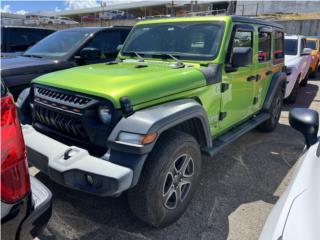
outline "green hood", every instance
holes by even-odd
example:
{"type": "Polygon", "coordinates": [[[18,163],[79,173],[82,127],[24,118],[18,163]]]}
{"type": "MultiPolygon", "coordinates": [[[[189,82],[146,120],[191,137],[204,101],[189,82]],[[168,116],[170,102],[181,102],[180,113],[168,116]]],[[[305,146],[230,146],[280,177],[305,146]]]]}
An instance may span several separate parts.
{"type": "Polygon", "coordinates": [[[105,98],[113,102],[115,107],[120,108],[119,99],[123,96],[128,96],[134,106],[135,105],[160,98],[185,91],[204,86],[206,83],[204,76],[196,67],[180,68],[176,69],[172,68],[168,62],[150,62],[146,63],[130,62],[122,62],[118,64],[108,65],[104,63],[100,64],[89,65],[51,73],[35,79],[33,83],[48,85],[55,87],[105,98]],[[136,65],[148,65],[145,67],[136,68],[136,65]]]}

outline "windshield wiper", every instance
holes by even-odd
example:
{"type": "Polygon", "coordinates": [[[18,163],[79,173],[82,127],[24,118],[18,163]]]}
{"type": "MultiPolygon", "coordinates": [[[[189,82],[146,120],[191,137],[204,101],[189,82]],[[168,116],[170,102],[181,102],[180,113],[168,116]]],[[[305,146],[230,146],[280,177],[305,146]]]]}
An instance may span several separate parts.
{"type": "Polygon", "coordinates": [[[137,52],[133,51],[129,51],[131,52],[124,52],[121,54],[134,55],[138,57],[140,62],[144,62],[145,61],[143,57],[137,52]]]}
{"type": "Polygon", "coordinates": [[[162,53],[159,55],[163,56],[167,56],[171,58],[177,62],[176,65],[178,67],[184,67],[185,65],[181,60],[177,58],[173,55],[169,53],[162,53]]]}
{"type": "Polygon", "coordinates": [[[185,66],[185,65],[180,59],[176,58],[173,54],[167,53],[160,53],[158,54],[153,54],[156,55],[163,56],[165,57],[169,57],[174,60],[176,61],[175,67],[180,68],[186,67],[185,66]]]}
{"type": "Polygon", "coordinates": [[[28,57],[40,58],[44,58],[42,56],[30,54],[24,54],[21,56],[28,57]]]}

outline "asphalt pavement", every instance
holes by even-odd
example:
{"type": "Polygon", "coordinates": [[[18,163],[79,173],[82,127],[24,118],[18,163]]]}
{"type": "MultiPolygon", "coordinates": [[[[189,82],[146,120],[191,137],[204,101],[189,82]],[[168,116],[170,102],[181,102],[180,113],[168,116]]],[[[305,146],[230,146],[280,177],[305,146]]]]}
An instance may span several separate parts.
{"type": "Polygon", "coordinates": [[[292,105],[285,105],[281,115],[280,123],[275,131],[271,133],[261,133],[255,130],[243,136],[234,143],[227,147],[213,158],[203,158],[202,180],[194,198],[184,215],[175,224],[163,229],[157,229],[151,228],[137,219],[130,211],[125,194],[117,198],[105,198],[93,196],[65,188],[53,182],[42,173],[37,173],[37,169],[31,168],[31,173],[49,187],[53,194],[53,214],[48,226],[39,238],[43,240],[68,239],[85,239],[96,240],[100,239],[147,240],[151,239],[172,240],[182,239],[221,240],[227,239],[238,240],[254,240],[258,238],[268,214],[288,184],[296,162],[299,157],[304,146],[303,136],[288,126],[288,111],[293,107],[309,107],[320,111],[320,95],[318,90],[320,85],[320,72],[317,79],[311,79],[306,87],[301,88],[296,103],[292,105]]]}

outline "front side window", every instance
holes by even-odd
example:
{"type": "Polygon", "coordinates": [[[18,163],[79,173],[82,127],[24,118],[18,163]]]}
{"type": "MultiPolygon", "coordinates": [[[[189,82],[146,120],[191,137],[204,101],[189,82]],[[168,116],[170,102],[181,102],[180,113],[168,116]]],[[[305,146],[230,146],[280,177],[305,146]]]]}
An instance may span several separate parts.
{"type": "Polygon", "coordinates": [[[217,56],[224,31],[224,24],[220,22],[181,22],[179,23],[173,23],[151,24],[141,25],[134,28],[134,29],[128,38],[125,45],[122,50],[121,54],[125,56],[131,56],[133,51],[145,57],[159,57],[159,55],[171,54],[182,60],[212,60],[217,56]]]}
{"type": "Polygon", "coordinates": [[[84,31],[59,31],[50,35],[39,42],[25,52],[25,56],[31,55],[37,57],[57,59],[62,58],[68,55],[71,51],[79,46],[89,35],[89,33],[84,31]]]}
{"type": "Polygon", "coordinates": [[[300,52],[301,54],[306,47],[307,49],[307,46],[306,39],[302,39],[301,42],[301,47],[300,45],[301,50],[300,48],[300,52]]]}
{"type": "Polygon", "coordinates": [[[103,32],[98,34],[86,47],[99,49],[101,52],[101,59],[106,59],[115,57],[117,54],[117,48],[122,42],[121,33],[118,31],[111,31],[107,32],[103,32]]]}
{"type": "Polygon", "coordinates": [[[307,40],[307,44],[306,42],[307,46],[307,48],[309,48],[313,50],[317,50],[317,42],[314,40],[307,40]]]}
{"type": "Polygon", "coordinates": [[[251,31],[237,31],[235,35],[233,46],[234,47],[251,47],[253,46],[252,33],[251,31]]]}
{"type": "Polygon", "coordinates": [[[274,53],[273,51],[274,58],[274,64],[280,63],[283,62],[284,56],[284,33],[280,31],[275,31],[274,36],[274,53]]]}
{"type": "Polygon", "coordinates": [[[260,32],[259,35],[259,43],[258,58],[259,62],[267,62],[270,60],[271,56],[271,33],[264,32],[260,32]]]}
{"type": "Polygon", "coordinates": [[[298,45],[298,40],[296,39],[286,39],[285,42],[285,55],[297,55],[298,45]]]}

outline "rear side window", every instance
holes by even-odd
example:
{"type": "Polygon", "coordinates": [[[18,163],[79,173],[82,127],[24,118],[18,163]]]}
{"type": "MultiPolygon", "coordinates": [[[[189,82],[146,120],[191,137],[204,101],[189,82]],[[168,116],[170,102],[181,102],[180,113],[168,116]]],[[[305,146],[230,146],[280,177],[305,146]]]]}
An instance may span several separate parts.
{"type": "Polygon", "coordinates": [[[276,64],[280,63],[284,61],[284,33],[279,31],[275,31],[274,38],[274,49],[273,56],[274,54],[274,59],[273,63],[276,64]]]}
{"type": "Polygon", "coordinates": [[[258,58],[259,62],[268,62],[271,58],[271,33],[263,32],[259,32],[259,44],[258,49],[259,47],[258,54],[258,58]]]}
{"type": "Polygon", "coordinates": [[[122,44],[123,40],[123,38],[121,35],[120,31],[106,31],[98,34],[86,47],[91,48],[96,48],[100,50],[101,52],[101,59],[106,59],[115,57],[117,53],[117,49],[118,45],[122,44]]]}
{"type": "Polygon", "coordinates": [[[25,28],[13,28],[6,30],[8,31],[8,35],[6,41],[6,45],[7,51],[12,52],[26,51],[28,48],[36,43],[43,38],[53,32],[49,30],[35,29],[29,28],[31,29],[25,28]]]}

